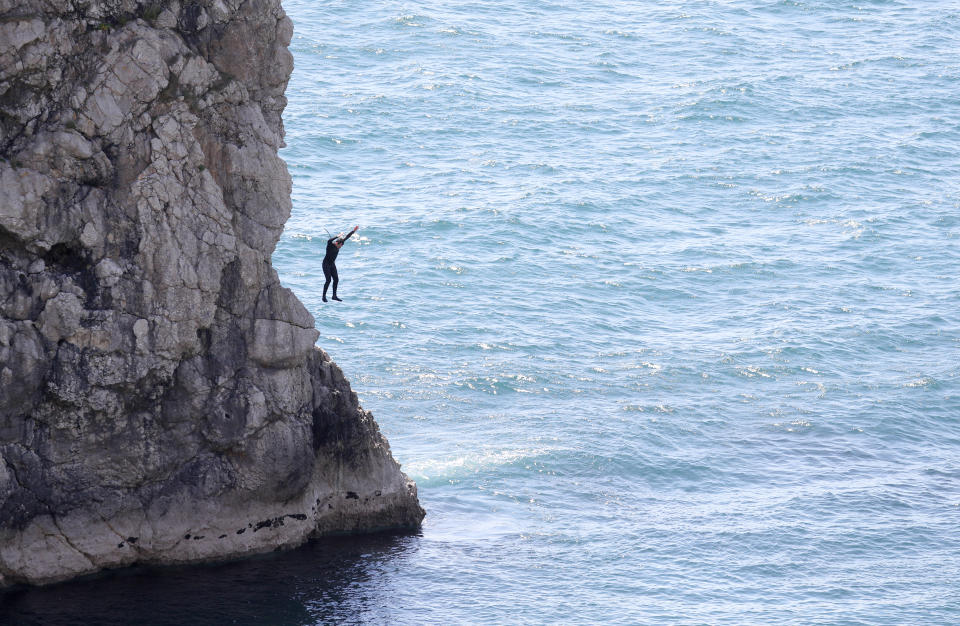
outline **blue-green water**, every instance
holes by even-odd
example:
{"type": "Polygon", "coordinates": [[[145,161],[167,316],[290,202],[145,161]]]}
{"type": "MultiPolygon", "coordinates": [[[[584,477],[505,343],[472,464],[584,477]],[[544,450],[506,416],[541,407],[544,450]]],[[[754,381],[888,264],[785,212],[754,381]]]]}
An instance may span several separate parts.
{"type": "Polygon", "coordinates": [[[418,487],[428,515],[420,535],[349,540],[237,565],[125,575],[18,596],[24,615],[38,615],[45,596],[67,611],[73,598],[123,596],[136,615],[168,598],[166,611],[142,614],[171,621],[446,623],[960,623],[960,292],[960,3],[915,1],[578,3],[317,2],[288,0],[296,68],[289,86],[284,155],[294,179],[294,211],[273,258],[281,277],[315,314],[321,345],[342,367],[418,487]],[[339,256],[341,304],[320,302],[326,235],[361,226],[339,256]]]}
{"type": "Polygon", "coordinates": [[[316,315],[322,346],[341,364],[367,408],[374,412],[429,513],[418,548],[362,588],[370,593],[387,583],[391,594],[374,595],[388,621],[614,622],[959,622],[960,612],[960,295],[960,4],[939,2],[817,2],[561,3],[286,3],[296,27],[285,155],[294,179],[294,213],[274,257],[279,272],[316,315]],[[362,239],[340,253],[342,304],[322,304],[320,261],[326,236],[358,222],[362,239]]]}

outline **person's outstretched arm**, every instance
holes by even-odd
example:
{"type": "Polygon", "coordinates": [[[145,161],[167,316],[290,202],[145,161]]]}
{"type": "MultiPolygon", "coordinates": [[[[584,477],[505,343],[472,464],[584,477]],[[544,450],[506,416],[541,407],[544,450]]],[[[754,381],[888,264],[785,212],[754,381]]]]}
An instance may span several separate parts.
{"type": "Polygon", "coordinates": [[[352,231],[342,238],[342,242],[344,242],[348,239],[358,230],[359,226],[355,225],[352,231]]]}

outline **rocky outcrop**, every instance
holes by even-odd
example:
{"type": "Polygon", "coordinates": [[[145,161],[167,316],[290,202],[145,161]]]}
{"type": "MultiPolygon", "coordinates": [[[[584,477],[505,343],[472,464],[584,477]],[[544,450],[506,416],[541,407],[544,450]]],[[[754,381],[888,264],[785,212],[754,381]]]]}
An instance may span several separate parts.
{"type": "Polygon", "coordinates": [[[0,0],[0,584],[48,582],[136,562],[186,562],[230,557],[297,544],[316,534],[418,525],[423,517],[414,485],[400,471],[370,414],[362,409],[338,367],[317,347],[313,317],[279,281],[269,259],[290,211],[290,179],[281,159],[283,94],[293,64],[287,48],[292,29],[277,0],[199,0],[143,2],[132,0],[0,0]]]}

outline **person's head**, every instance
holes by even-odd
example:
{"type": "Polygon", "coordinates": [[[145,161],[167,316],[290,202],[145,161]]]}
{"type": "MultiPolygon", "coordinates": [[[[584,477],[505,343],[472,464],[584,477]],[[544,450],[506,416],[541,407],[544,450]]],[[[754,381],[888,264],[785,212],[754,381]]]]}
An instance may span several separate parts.
{"type": "Polygon", "coordinates": [[[341,248],[344,242],[341,240],[338,239],[334,241],[334,245],[338,248],[341,248]]]}

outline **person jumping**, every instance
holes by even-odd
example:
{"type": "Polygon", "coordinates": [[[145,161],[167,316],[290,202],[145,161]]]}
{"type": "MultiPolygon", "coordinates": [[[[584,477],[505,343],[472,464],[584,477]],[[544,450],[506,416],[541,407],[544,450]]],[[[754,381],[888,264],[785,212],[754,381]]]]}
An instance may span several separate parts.
{"type": "Polygon", "coordinates": [[[326,253],[322,263],[325,280],[323,291],[322,301],[327,302],[327,290],[332,278],[333,285],[332,299],[336,301],[342,301],[337,295],[337,288],[339,280],[335,261],[344,242],[348,239],[358,230],[358,226],[354,226],[353,230],[344,236],[342,234],[327,240],[326,253]]]}

